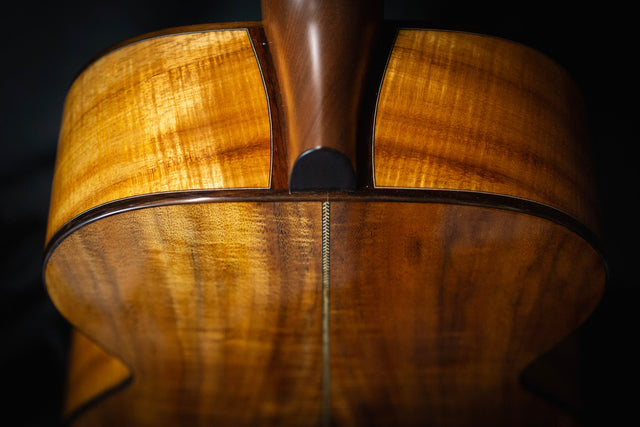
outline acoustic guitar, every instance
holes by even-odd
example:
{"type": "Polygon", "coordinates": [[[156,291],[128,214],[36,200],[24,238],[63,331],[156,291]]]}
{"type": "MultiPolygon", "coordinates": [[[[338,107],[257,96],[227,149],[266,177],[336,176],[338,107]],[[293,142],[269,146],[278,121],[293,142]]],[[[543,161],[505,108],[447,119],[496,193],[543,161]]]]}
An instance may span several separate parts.
{"type": "Polygon", "coordinates": [[[152,33],[114,47],[87,66],[69,89],[62,120],[46,240],[45,281],[52,300],[74,328],[64,417],[73,425],[507,425],[572,423],[572,418],[519,387],[519,372],[581,324],[601,299],[607,273],[598,237],[600,231],[580,93],[566,71],[542,54],[514,42],[476,34],[403,27],[381,20],[381,1],[263,1],[263,22],[201,25],[152,33]]]}

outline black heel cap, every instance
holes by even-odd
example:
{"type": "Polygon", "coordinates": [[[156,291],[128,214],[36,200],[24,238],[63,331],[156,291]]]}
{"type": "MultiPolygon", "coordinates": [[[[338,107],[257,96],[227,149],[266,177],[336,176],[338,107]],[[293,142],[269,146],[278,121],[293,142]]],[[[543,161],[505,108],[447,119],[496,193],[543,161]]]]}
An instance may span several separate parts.
{"type": "Polygon", "coordinates": [[[352,191],[356,189],[356,179],[354,170],[349,158],[340,152],[335,150],[323,147],[309,150],[300,155],[295,162],[290,175],[289,184],[290,192],[309,191],[352,191]]]}

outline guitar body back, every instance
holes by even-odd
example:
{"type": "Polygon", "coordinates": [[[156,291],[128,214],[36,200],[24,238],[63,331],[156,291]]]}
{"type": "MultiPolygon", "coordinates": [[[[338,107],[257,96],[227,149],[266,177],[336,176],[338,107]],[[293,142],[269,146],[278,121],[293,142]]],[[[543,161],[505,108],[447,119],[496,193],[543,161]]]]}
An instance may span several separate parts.
{"type": "MultiPolygon", "coordinates": [[[[395,31],[384,69],[348,81],[361,84],[349,106],[363,98],[356,130],[339,133],[359,139],[356,148],[339,141],[318,148],[342,156],[356,174],[357,189],[288,191],[298,159],[314,151],[300,135],[344,117],[345,130],[354,125],[349,107],[340,115],[319,114],[296,120],[304,107],[291,107],[299,76],[286,70],[299,59],[284,42],[269,47],[271,40],[288,40],[268,18],[262,23],[189,27],[152,35],[121,45],[90,65],[72,86],[65,106],[52,197],[44,275],[53,302],[78,331],[74,337],[66,412],[77,425],[329,425],[449,425],[571,422],[562,412],[520,389],[519,372],[581,324],[601,299],[607,271],[598,246],[598,219],[578,93],[567,74],[547,58],[519,44],[478,35],[411,29],[395,31]]],[[[311,74],[312,89],[333,101],[332,88],[311,74]]]]}

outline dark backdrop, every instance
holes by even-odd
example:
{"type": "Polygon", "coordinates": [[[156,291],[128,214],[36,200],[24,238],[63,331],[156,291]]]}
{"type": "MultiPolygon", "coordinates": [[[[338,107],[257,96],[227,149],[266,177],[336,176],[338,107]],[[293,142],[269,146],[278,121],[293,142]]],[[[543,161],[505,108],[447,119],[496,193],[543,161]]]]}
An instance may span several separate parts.
{"type": "MultiPolygon", "coordinates": [[[[259,1],[124,1],[48,2],[39,0],[5,2],[0,13],[2,37],[0,140],[0,222],[1,226],[0,289],[0,384],[6,396],[0,399],[0,425],[55,425],[63,391],[68,331],[66,323],[56,312],[46,294],[41,277],[42,251],[58,129],[65,93],[80,68],[103,49],[126,38],[167,27],[212,22],[260,20],[259,1]]],[[[421,20],[436,27],[478,32],[507,38],[538,48],[569,70],[583,90],[587,104],[606,233],[604,244],[608,252],[611,275],[606,294],[599,308],[583,327],[539,361],[524,378],[528,385],[589,423],[606,424],[633,415],[634,394],[630,393],[636,385],[636,353],[632,345],[637,333],[633,326],[637,289],[634,273],[638,228],[635,218],[638,199],[636,157],[637,136],[632,131],[638,120],[635,116],[637,94],[635,82],[633,10],[623,2],[545,2],[513,1],[508,3],[430,0],[426,1],[405,0],[385,3],[385,19],[421,20]]]]}

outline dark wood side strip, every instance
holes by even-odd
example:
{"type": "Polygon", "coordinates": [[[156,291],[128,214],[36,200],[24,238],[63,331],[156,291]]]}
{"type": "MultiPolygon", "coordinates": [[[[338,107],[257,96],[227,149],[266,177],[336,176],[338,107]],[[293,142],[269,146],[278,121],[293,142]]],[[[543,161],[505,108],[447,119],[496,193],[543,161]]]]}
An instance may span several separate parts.
{"type": "Polygon", "coordinates": [[[270,51],[267,47],[268,42],[262,27],[255,26],[247,28],[259,63],[268,99],[270,115],[272,144],[271,161],[272,166],[271,173],[271,189],[276,190],[286,189],[288,184],[287,154],[286,145],[286,122],[282,119],[283,115],[282,111],[283,107],[276,74],[274,70],[273,61],[270,51]]]}
{"type": "Polygon", "coordinates": [[[359,122],[357,140],[357,189],[374,189],[373,168],[373,144],[376,106],[384,76],[398,30],[398,24],[394,22],[384,21],[381,26],[376,36],[368,70],[366,74],[363,92],[359,109],[359,122]]]}

